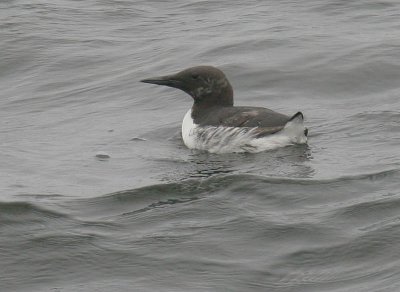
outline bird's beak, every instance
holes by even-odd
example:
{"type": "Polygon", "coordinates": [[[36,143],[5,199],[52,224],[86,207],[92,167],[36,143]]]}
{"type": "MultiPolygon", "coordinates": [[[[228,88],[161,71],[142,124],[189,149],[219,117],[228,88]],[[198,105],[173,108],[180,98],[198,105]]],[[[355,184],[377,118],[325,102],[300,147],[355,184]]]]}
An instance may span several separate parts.
{"type": "Polygon", "coordinates": [[[164,76],[149,78],[141,80],[141,82],[159,85],[163,85],[180,89],[181,87],[182,82],[175,76],[177,75],[168,75],[164,76]]]}

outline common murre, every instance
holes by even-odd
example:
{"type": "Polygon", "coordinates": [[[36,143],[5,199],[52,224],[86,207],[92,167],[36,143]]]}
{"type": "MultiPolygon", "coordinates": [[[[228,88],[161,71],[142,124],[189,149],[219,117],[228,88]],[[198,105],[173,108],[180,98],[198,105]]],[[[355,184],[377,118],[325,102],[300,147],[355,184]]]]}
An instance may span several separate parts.
{"type": "Polygon", "coordinates": [[[258,152],[297,143],[302,144],[307,142],[308,131],[303,124],[303,115],[300,111],[291,117],[262,107],[233,106],[233,90],[223,71],[211,66],[196,66],[174,74],[140,80],[142,82],[178,88],[189,94],[194,100],[193,106],[185,115],[182,125],[182,138],[187,148],[205,150],[216,153],[233,152],[258,152]]]}

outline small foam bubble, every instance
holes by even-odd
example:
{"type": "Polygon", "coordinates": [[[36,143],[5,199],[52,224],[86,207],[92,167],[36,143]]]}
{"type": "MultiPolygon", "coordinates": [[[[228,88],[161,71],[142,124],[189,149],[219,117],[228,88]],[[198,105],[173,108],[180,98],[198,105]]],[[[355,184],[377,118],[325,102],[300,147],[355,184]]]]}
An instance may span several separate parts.
{"type": "Polygon", "coordinates": [[[138,142],[142,141],[146,141],[146,139],[138,137],[134,137],[129,140],[131,141],[138,141],[138,142]]]}
{"type": "Polygon", "coordinates": [[[110,158],[111,156],[107,153],[103,151],[98,151],[95,156],[97,159],[102,160],[106,160],[110,158]]]}

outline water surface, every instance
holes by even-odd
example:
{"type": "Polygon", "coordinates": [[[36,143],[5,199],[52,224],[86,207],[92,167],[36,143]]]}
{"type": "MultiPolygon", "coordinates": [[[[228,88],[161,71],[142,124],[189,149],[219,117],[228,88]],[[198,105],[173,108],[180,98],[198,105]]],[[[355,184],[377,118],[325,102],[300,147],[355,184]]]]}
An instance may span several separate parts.
{"type": "Polygon", "coordinates": [[[400,203],[400,85],[400,4],[395,1],[263,1],[75,1],[69,0],[43,1],[12,0],[0,2],[0,159],[0,291],[396,291],[400,289],[399,219],[400,203]],[[234,88],[236,105],[263,106],[289,115],[302,110],[310,133],[308,145],[299,145],[256,154],[212,154],[186,149],[180,138],[180,123],[191,103],[190,97],[179,91],[137,82],[146,77],[167,74],[199,64],[215,65],[225,72],[234,88]],[[111,157],[95,157],[104,153],[111,157]]]}

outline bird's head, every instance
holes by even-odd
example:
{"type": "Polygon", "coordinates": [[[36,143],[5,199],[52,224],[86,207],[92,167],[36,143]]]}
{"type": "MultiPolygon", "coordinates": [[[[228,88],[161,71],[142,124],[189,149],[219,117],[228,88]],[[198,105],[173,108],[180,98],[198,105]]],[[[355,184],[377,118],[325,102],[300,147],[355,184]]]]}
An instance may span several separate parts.
{"type": "Polygon", "coordinates": [[[151,78],[141,80],[142,82],[178,88],[192,96],[195,104],[229,106],[233,106],[233,91],[231,86],[224,73],[220,70],[211,66],[198,66],[186,69],[175,74],[151,78]]]}

